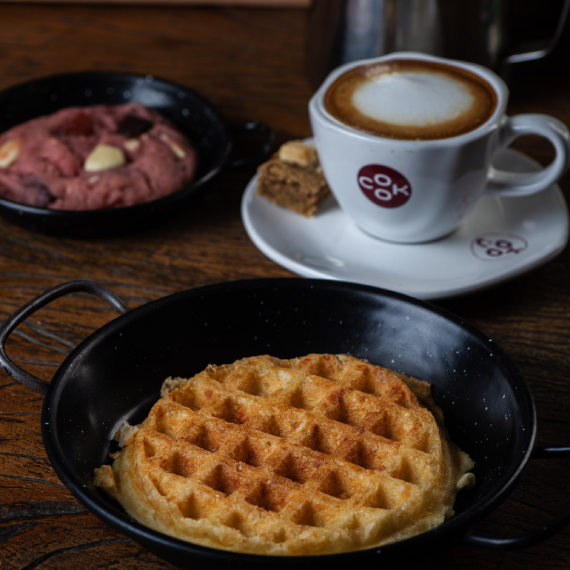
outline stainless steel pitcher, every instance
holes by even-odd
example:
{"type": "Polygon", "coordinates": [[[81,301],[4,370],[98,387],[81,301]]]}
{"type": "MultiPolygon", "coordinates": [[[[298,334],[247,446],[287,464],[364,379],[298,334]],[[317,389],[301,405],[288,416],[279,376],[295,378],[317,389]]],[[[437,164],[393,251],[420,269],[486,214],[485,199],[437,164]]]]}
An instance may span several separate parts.
{"type": "MultiPolygon", "coordinates": [[[[314,0],[308,16],[308,61],[310,77],[318,85],[329,71],[342,63],[382,55],[396,51],[416,51],[478,63],[490,68],[499,73],[509,64],[543,58],[555,48],[565,27],[570,9],[570,0],[564,0],[556,29],[548,44],[540,49],[524,53],[512,53],[506,26],[507,0],[314,0]]],[[[538,0],[537,10],[541,8],[538,0]]]]}

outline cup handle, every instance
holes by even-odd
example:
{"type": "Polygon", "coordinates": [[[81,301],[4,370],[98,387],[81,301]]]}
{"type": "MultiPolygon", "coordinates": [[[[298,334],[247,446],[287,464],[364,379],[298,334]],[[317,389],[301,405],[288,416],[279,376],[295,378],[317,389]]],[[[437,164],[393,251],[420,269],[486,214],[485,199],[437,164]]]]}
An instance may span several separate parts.
{"type": "Polygon", "coordinates": [[[567,127],[560,121],[547,115],[537,114],[522,114],[511,117],[507,117],[499,128],[497,149],[506,148],[514,139],[527,134],[539,135],[546,138],[553,144],[556,154],[554,159],[550,165],[536,172],[528,173],[518,173],[498,170],[493,167],[490,168],[486,193],[492,195],[498,195],[515,197],[529,195],[543,190],[556,182],[562,175],[568,166],[570,150],[570,134],[567,127]]]}

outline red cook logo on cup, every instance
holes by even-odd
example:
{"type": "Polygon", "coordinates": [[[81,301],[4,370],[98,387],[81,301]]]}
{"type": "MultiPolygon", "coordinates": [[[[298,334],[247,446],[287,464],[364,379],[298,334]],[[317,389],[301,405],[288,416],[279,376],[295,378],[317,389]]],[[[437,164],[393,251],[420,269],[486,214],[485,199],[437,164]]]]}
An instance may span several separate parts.
{"type": "Polygon", "coordinates": [[[360,169],[357,180],[360,188],[367,198],[377,205],[386,208],[396,208],[405,204],[410,198],[412,193],[412,189],[408,180],[399,172],[387,166],[375,164],[369,164],[360,169]]]}

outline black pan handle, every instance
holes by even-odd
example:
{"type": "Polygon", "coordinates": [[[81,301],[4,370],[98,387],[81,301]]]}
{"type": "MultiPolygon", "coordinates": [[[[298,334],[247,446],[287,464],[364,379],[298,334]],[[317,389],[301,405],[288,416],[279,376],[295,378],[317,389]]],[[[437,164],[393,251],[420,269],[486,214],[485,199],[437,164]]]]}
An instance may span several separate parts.
{"type": "Polygon", "coordinates": [[[0,366],[7,374],[28,387],[44,395],[45,395],[50,384],[26,372],[13,363],[7,355],[5,349],[6,342],[11,332],[20,324],[38,310],[54,300],[70,293],[81,292],[90,293],[99,297],[106,301],[122,314],[131,309],[116,294],[101,285],[85,280],[75,280],[58,285],[44,292],[27,303],[6,320],[0,328],[0,366]]]}
{"type": "MultiPolygon", "coordinates": [[[[514,537],[498,537],[484,533],[477,533],[473,531],[469,531],[463,539],[463,543],[468,545],[479,546],[495,549],[511,550],[531,546],[548,539],[562,529],[566,524],[570,523],[570,505],[549,521],[537,528],[533,530],[514,537]]],[[[536,446],[533,452],[532,459],[570,458],[570,447],[566,446],[536,446]]]]}
{"type": "Polygon", "coordinates": [[[258,164],[266,160],[270,155],[275,136],[273,132],[268,126],[261,122],[257,121],[252,121],[233,127],[234,135],[238,135],[245,132],[255,132],[259,133],[264,137],[264,141],[260,150],[251,156],[236,159],[228,165],[232,168],[236,168],[252,164],[258,164]]]}

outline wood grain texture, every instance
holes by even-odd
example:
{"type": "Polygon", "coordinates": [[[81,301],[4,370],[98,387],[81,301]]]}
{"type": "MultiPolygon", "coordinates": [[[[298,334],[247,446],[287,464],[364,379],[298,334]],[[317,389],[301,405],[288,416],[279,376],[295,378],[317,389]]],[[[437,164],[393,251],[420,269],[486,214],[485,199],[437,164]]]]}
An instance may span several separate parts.
{"type": "MultiPolygon", "coordinates": [[[[253,119],[265,121],[277,132],[279,142],[311,134],[306,105],[313,91],[305,75],[305,15],[302,10],[186,7],[42,5],[0,4],[0,89],[34,77],[79,70],[111,70],[150,74],[192,87],[214,102],[233,124],[253,119]]],[[[155,229],[126,237],[88,241],[50,237],[32,233],[0,219],[0,318],[5,318],[31,298],[50,287],[70,279],[87,278],[108,286],[133,307],[175,292],[215,282],[258,277],[295,277],[263,256],[249,240],[239,217],[240,196],[255,169],[225,171],[202,201],[155,229]]],[[[62,485],[48,463],[40,435],[41,396],[0,373],[0,570],[142,569],[149,570],[172,568],[86,511],[62,485]]],[[[504,348],[529,382],[537,404],[540,443],[570,443],[570,254],[567,249],[555,260],[529,274],[485,292],[437,303],[483,330],[504,348]]],[[[34,315],[11,336],[7,348],[16,363],[47,382],[72,347],[116,315],[113,310],[99,300],[80,294],[58,300],[34,315]]],[[[533,461],[510,499],[475,529],[500,534],[515,534],[535,527],[570,501],[570,463],[558,461],[533,461]]],[[[425,568],[562,569],[570,568],[570,531],[566,529],[545,543],[515,553],[456,546],[425,568]]],[[[570,124],[570,80],[524,79],[513,85],[510,113],[545,112],[570,124]]],[[[524,137],[516,146],[544,164],[552,158],[551,146],[536,137],[524,137]]],[[[567,197],[570,189],[568,176],[560,183],[567,197]]]]}

